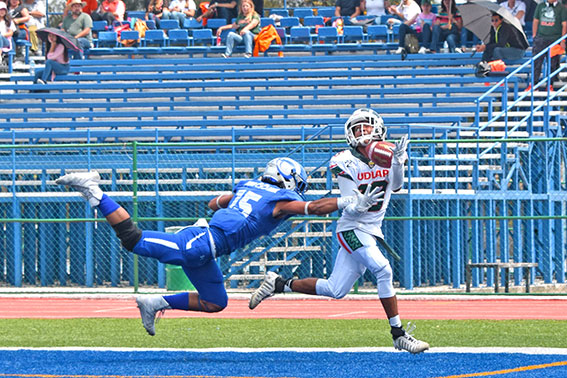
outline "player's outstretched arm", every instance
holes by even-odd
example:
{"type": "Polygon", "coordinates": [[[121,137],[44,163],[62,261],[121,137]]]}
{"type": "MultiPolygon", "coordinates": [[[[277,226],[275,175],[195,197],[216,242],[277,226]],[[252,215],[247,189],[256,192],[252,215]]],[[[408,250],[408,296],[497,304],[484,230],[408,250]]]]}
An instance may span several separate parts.
{"type": "Polygon", "coordinates": [[[274,217],[279,217],[287,214],[304,215],[325,215],[341,209],[343,209],[356,199],[352,196],[346,197],[323,198],[312,201],[282,201],[278,202],[274,210],[274,217]]]}
{"type": "Polygon", "coordinates": [[[209,208],[210,208],[214,211],[215,211],[221,208],[226,208],[230,202],[233,196],[232,194],[226,194],[224,195],[220,195],[210,200],[208,204],[209,208]]]}

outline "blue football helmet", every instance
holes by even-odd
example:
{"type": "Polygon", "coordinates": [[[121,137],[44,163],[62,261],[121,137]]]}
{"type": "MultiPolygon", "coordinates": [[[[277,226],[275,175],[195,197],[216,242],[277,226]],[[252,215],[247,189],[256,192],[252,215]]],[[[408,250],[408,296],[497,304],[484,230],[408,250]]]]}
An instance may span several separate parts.
{"type": "Polygon", "coordinates": [[[307,190],[307,175],[305,170],[301,164],[290,158],[284,157],[286,158],[276,158],[268,162],[262,177],[262,181],[270,183],[282,188],[295,191],[301,195],[307,190]]]}

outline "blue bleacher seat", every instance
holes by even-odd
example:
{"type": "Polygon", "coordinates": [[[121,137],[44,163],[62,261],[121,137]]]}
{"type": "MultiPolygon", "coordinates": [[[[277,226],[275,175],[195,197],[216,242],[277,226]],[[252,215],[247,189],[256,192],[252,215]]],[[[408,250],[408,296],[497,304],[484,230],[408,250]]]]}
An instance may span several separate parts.
{"type": "Polygon", "coordinates": [[[189,39],[188,32],[186,29],[172,29],[168,31],[169,45],[170,46],[188,46],[190,41],[189,39]]]}
{"type": "Polygon", "coordinates": [[[207,24],[206,26],[207,28],[215,30],[222,26],[226,25],[226,19],[222,18],[212,18],[207,20],[207,24]]]}
{"type": "Polygon", "coordinates": [[[134,40],[137,42],[133,45],[136,45],[137,44],[139,39],[140,39],[139,34],[139,32],[135,30],[124,30],[126,31],[122,31],[120,37],[121,40],[134,40]]]}
{"type": "Polygon", "coordinates": [[[278,15],[282,17],[289,17],[289,11],[286,9],[275,9],[275,8],[270,10],[270,14],[274,14],[278,15]]]}
{"type": "Polygon", "coordinates": [[[117,39],[117,33],[112,31],[101,31],[98,35],[97,46],[95,47],[117,47],[118,44],[117,39]]]}
{"type": "Polygon", "coordinates": [[[290,28],[296,26],[300,26],[299,18],[295,17],[283,17],[280,21],[280,26],[284,28],[290,28]]]}
{"type": "Polygon", "coordinates": [[[299,26],[295,26],[290,29],[290,32],[289,37],[287,42],[289,43],[306,42],[311,43],[312,41],[312,37],[310,32],[310,28],[306,27],[299,26]]]}
{"type": "Polygon", "coordinates": [[[144,41],[144,46],[152,45],[165,46],[166,44],[166,39],[165,34],[163,30],[147,30],[145,34],[144,41]]]}
{"type": "Polygon", "coordinates": [[[213,34],[211,29],[207,28],[203,29],[197,29],[193,30],[193,45],[199,44],[212,45],[214,44],[214,39],[213,34]]]}
{"type": "Polygon", "coordinates": [[[313,9],[311,8],[295,8],[293,11],[293,16],[302,19],[309,16],[313,16],[313,9]]]}
{"type": "Polygon", "coordinates": [[[343,31],[343,41],[346,42],[354,42],[358,41],[362,42],[364,39],[364,35],[362,26],[355,26],[349,25],[351,26],[344,26],[343,31]]]}
{"type": "Polygon", "coordinates": [[[366,39],[369,41],[376,41],[380,40],[384,42],[388,42],[388,27],[385,25],[369,25],[367,28],[367,35],[366,39]]]}
{"type": "Polygon", "coordinates": [[[335,7],[323,7],[317,9],[317,15],[327,18],[330,18],[334,16],[335,14],[335,7]]]}
{"type": "Polygon", "coordinates": [[[267,17],[262,17],[260,20],[260,27],[262,28],[268,25],[274,25],[275,27],[275,23],[274,19],[267,17]]]}
{"type": "Polygon", "coordinates": [[[127,16],[128,18],[132,18],[145,19],[145,11],[127,11],[127,16]]]}
{"type": "Polygon", "coordinates": [[[160,29],[167,31],[171,29],[177,29],[180,27],[179,22],[178,20],[172,19],[166,19],[160,21],[160,29]]]}
{"type": "Polygon", "coordinates": [[[303,19],[303,25],[307,27],[311,27],[313,28],[317,26],[324,26],[324,20],[322,16],[308,16],[303,19]]]}
{"type": "Polygon", "coordinates": [[[156,28],[156,24],[154,20],[145,20],[147,28],[151,30],[155,30],[156,28]]]}
{"type": "Polygon", "coordinates": [[[107,21],[93,21],[93,25],[91,31],[97,35],[98,35],[99,32],[104,31],[108,31],[108,25],[107,21]]]}
{"type": "Polygon", "coordinates": [[[203,26],[202,22],[198,22],[195,18],[186,18],[184,22],[183,28],[188,29],[196,29],[203,28],[203,26]]]}
{"type": "Polygon", "coordinates": [[[340,41],[340,37],[336,28],[337,27],[329,26],[324,26],[326,27],[321,27],[318,29],[317,38],[317,42],[320,43],[335,43],[340,41]]]}

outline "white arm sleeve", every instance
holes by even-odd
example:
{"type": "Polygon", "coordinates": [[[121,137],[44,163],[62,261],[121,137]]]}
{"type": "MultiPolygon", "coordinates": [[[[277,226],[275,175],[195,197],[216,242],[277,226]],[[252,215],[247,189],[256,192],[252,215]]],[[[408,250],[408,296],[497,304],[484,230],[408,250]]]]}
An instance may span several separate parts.
{"type": "Polygon", "coordinates": [[[402,188],[404,180],[405,174],[405,168],[404,164],[400,164],[394,159],[391,169],[392,169],[391,176],[390,174],[391,179],[390,184],[393,192],[400,190],[402,188]]]}

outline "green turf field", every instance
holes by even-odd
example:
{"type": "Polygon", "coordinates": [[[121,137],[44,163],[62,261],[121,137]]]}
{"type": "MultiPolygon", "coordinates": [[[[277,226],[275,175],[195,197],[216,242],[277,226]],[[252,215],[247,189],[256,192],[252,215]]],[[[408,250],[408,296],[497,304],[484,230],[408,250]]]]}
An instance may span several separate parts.
{"type": "MultiPolygon", "coordinates": [[[[156,327],[157,335],[153,337],[146,334],[139,319],[99,319],[38,320],[34,319],[0,319],[0,347],[59,347],[68,346],[101,347],[180,348],[243,347],[375,347],[392,345],[387,320],[331,320],[309,319],[209,319],[203,318],[161,319],[156,327]]],[[[415,336],[429,342],[432,347],[567,347],[567,321],[533,320],[494,321],[472,320],[446,321],[430,320],[417,320],[415,336]]]]}

